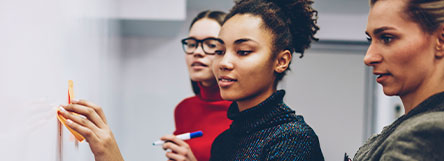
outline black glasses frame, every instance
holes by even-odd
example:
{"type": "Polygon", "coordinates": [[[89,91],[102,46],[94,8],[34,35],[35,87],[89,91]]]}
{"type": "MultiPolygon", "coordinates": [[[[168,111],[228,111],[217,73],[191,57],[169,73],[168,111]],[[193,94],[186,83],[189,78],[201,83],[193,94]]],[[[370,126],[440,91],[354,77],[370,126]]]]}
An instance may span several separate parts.
{"type": "Polygon", "coordinates": [[[223,44],[223,41],[220,39],[212,37],[208,38],[207,38],[200,40],[197,39],[192,37],[187,37],[189,38],[185,38],[181,40],[182,46],[183,49],[185,53],[189,55],[193,54],[196,49],[200,46],[206,55],[215,55],[215,52],[209,52],[205,50],[204,45],[203,45],[205,41],[212,40],[218,41],[218,42],[223,44]],[[196,41],[197,45],[193,50],[192,52],[187,52],[186,49],[187,42],[186,41],[188,40],[192,40],[196,41]]]}

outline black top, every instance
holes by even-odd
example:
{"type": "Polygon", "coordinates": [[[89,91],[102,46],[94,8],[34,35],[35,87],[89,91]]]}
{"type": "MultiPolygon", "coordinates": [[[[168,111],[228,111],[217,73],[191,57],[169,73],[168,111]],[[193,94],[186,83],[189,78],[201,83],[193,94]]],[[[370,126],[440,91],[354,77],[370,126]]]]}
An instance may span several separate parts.
{"type": "Polygon", "coordinates": [[[216,138],[212,145],[210,160],[215,161],[246,160],[302,160],[304,161],[311,160],[315,161],[324,160],[317,136],[311,127],[306,124],[302,116],[296,115],[295,112],[283,103],[283,98],[285,94],[285,90],[279,90],[260,104],[252,108],[239,112],[237,103],[233,102],[229,108],[227,114],[229,119],[233,120],[230,128],[225,131],[216,138]]]}

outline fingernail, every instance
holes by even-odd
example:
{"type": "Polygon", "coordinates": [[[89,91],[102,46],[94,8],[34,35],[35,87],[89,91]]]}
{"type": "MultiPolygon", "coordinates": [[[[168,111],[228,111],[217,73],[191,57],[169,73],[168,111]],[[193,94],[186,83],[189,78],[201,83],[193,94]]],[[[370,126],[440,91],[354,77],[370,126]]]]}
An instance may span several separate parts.
{"type": "Polygon", "coordinates": [[[72,124],[73,123],[72,120],[68,119],[65,121],[69,124],[72,124]]]}
{"type": "Polygon", "coordinates": [[[83,119],[84,119],[88,118],[82,115],[77,115],[83,119]]]}
{"type": "Polygon", "coordinates": [[[59,106],[59,109],[64,112],[66,112],[66,110],[61,106],[59,106]]]}
{"type": "Polygon", "coordinates": [[[77,99],[72,99],[71,102],[74,103],[78,103],[80,101],[77,99]]]}

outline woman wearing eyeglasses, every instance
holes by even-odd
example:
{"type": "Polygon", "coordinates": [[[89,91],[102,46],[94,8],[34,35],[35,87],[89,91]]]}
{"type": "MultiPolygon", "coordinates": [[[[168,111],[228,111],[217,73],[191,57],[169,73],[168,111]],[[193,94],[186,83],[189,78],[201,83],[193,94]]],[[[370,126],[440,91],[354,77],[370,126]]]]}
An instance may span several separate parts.
{"type": "MultiPolygon", "coordinates": [[[[209,160],[211,146],[215,137],[228,128],[231,122],[226,115],[227,110],[231,102],[222,100],[216,80],[211,69],[214,52],[203,53],[203,47],[210,51],[215,47],[212,43],[218,34],[225,15],[225,13],[218,11],[203,11],[194,18],[191,24],[188,37],[182,40],[183,48],[185,52],[185,57],[191,80],[193,91],[197,95],[184,100],[176,107],[175,116],[176,129],[174,135],[202,130],[204,136],[184,142],[173,135],[167,135],[160,139],[167,141],[163,146],[164,149],[169,149],[172,151],[165,153],[169,160],[190,160],[189,158],[197,159],[201,161],[209,160]]],[[[85,100],[74,100],[71,104],[61,106],[61,113],[67,119],[67,125],[84,136],[90,147],[94,155],[96,161],[124,161],[115,139],[111,130],[107,123],[104,113],[101,107],[85,100]],[[76,113],[80,115],[72,114],[76,113]]]]}
{"type": "Polygon", "coordinates": [[[218,11],[203,11],[196,16],[191,23],[188,37],[181,41],[184,49],[186,62],[191,80],[193,90],[196,95],[185,99],[179,103],[175,110],[175,121],[176,129],[173,135],[168,135],[161,138],[163,140],[169,140],[163,146],[164,149],[169,149],[172,151],[166,153],[166,157],[173,161],[186,160],[186,158],[194,158],[200,161],[209,160],[211,145],[216,136],[228,128],[231,122],[227,117],[226,113],[231,102],[222,100],[216,80],[211,68],[214,56],[214,52],[204,52],[204,48],[208,51],[215,47],[211,44],[218,34],[225,15],[225,13],[218,11]],[[190,132],[199,131],[200,129],[204,136],[185,141],[178,139],[174,135],[190,132]]]}
{"type": "Polygon", "coordinates": [[[302,116],[298,115],[284,103],[285,90],[276,90],[278,83],[284,76],[289,67],[294,52],[302,53],[308,48],[318,29],[316,11],[311,6],[313,0],[239,0],[227,16],[219,34],[218,39],[210,40],[207,45],[203,48],[205,52],[216,53],[212,67],[220,88],[222,98],[234,101],[230,106],[227,112],[228,117],[233,121],[229,128],[218,136],[213,143],[211,151],[211,160],[217,161],[248,160],[280,160],[320,161],[324,160],[317,135],[314,131],[304,120],[302,116]]]}

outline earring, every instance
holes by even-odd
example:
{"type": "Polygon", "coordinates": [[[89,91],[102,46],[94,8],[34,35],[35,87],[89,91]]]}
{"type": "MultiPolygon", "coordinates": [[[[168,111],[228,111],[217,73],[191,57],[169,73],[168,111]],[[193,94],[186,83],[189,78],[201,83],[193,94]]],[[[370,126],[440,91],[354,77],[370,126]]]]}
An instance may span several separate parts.
{"type": "Polygon", "coordinates": [[[281,68],[280,66],[280,71],[281,73],[285,71],[286,69],[285,65],[284,67],[283,65],[281,68]]]}
{"type": "MultiPolygon", "coordinates": [[[[437,43],[436,50],[438,51],[442,51],[442,48],[441,43],[439,39],[437,39],[437,43]]],[[[444,37],[444,34],[443,35],[444,37]]]]}

